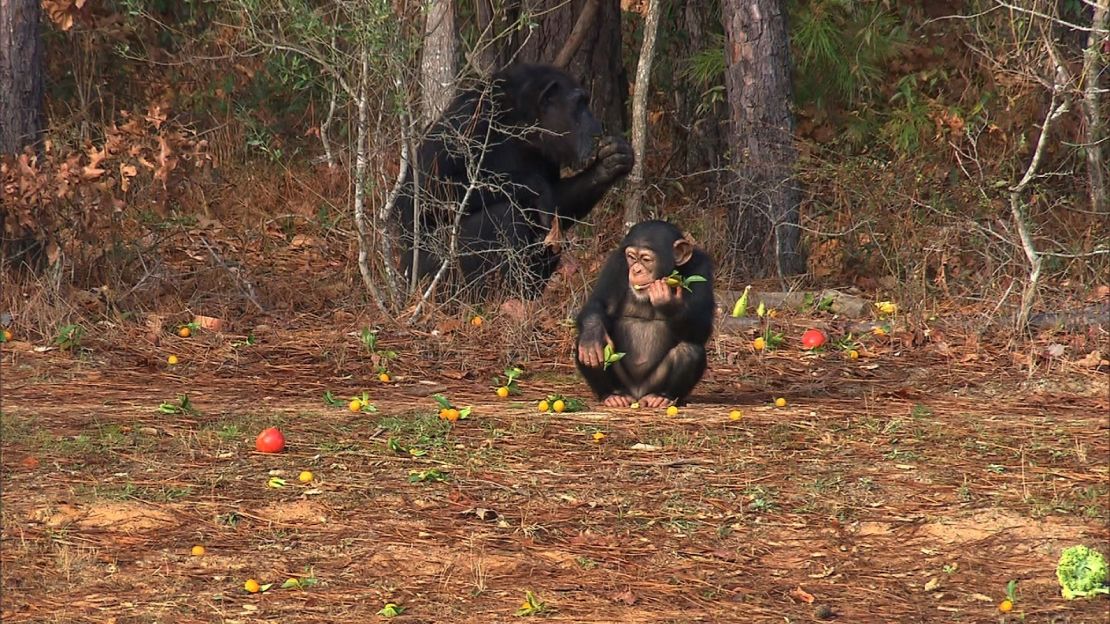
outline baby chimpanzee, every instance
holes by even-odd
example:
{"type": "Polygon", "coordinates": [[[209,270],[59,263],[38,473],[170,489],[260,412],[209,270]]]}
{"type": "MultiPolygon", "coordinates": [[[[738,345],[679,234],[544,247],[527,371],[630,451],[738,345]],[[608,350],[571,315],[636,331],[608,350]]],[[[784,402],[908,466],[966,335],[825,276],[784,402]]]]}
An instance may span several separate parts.
{"type": "Polygon", "coordinates": [[[664,221],[653,220],[636,224],[606,262],[590,297],[578,316],[577,367],[598,398],[611,407],[629,406],[636,401],[651,408],[683,403],[706,369],[705,346],[712,332],[715,308],[712,284],[713,265],[707,254],[693,245],[678,228],[664,221]],[[624,357],[606,366],[605,351],[607,343],[615,353],[624,353],[624,357]]]}

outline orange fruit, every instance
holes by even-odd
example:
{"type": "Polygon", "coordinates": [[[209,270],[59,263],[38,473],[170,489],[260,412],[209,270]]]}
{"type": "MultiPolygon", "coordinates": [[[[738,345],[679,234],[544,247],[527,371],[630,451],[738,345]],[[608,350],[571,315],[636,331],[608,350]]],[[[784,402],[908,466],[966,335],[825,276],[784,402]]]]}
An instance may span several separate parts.
{"type": "Polygon", "coordinates": [[[483,318],[480,316],[474,316],[470,321],[471,325],[476,327],[480,327],[483,322],[483,318]]]}
{"type": "Polygon", "coordinates": [[[449,409],[450,408],[441,408],[440,412],[439,410],[439,415],[440,419],[442,419],[446,420],[449,409]]]}
{"type": "Polygon", "coordinates": [[[508,387],[503,386],[496,389],[496,393],[500,398],[504,398],[508,397],[510,392],[508,387]]]}
{"type": "Polygon", "coordinates": [[[549,403],[545,400],[541,400],[537,406],[538,411],[543,412],[547,412],[549,408],[549,403]]]}
{"type": "Polygon", "coordinates": [[[167,363],[172,366],[178,364],[179,360],[179,358],[175,355],[170,355],[167,359],[167,363]]]}
{"type": "Polygon", "coordinates": [[[454,422],[460,419],[460,414],[459,410],[453,408],[447,409],[446,419],[451,422],[454,422]]]}
{"type": "Polygon", "coordinates": [[[1013,603],[1010,599],[1006,599],[1000,602],[998,607],[999,611],[1003,613],[1007,613],[1011,611],[1013,607],[1013,603]]]}
{"type": "Polygon", "coordinates": [[[764,349],[766,345],[765,339],[762,337],[757,337],[753,342],[753,346],[755,350],[760,351],[764,349]]]}
{"type": "Polygon", "coordinates": [[[314,477],[313,473],[310,471],[303,471],[298,475],[298,480],[302,482],[307,483],[312,481],[314,477]]]}
{"type": "Polygon", "coordinates": [[[882,336],[886,335],[886,331],[883,327],[879,326],[881,327],[875,327],[873,330],[873,334],[877,336],[882,336]]]}
{"type": "Polygon", "coordinates": [[[679,412],[678,406],[672,405],[667,408],[666,412],[667,416],[672,416],[670,417],[676,416],[679,412]]]}
{"type": "Polygon", "coordinates": [[[191,552],[192,555],[197,557],[205,555],[205,547],[201,545],[196,545],[192,547],[191,552]]]}
{"type": "Polygon", "coordinates": [[[732,410],[729,414],[729,418],[732,420],[740,420],[742,417],[742,412],[739,410],[732,410]]]}
{"type": "Polygon", "coordinates": [[[566,405],[564,401],[559,398],[552,403],[551,407],[553,411],[557,413],[561,413],[565,411],[566,405]]]}
{"type": "Polygon", "coordinates": [[[13,335],[11,331],[7,329],[3,330],[4,341],[7,342],[11,341],[13,339],[13,335]]]}
{"type": "Polygon", "coordinates": [[[786,398],[780,397],[775,399],[774,403],[776,407],[785,407],[787,404],[786,398]]]}
{"type": "Polygon", "coordinates": [[[600,432],[595,432],[592,437],[595,442],[596,443],[600,443],[606,436],[604,433],[600,432]]]}
{"type": "Polygon", "coordinates": [[[859,352],[856,350],[850,350],[848,353],[848,358],[851,360],[857,360],[859,357],[859,352]]]}
{"type": "Polygon", "coordinates": [[[244,584],[244,589],[251,593],[256,593],[260,591],[261,587],[257,580],[253,579],[248,579],[244,584]]]}
{"type": "Polygon", "coordinates": [[[178,331],[178,335],[185,338],[189,337],[191,334],[191,329],[187,326],[182,326],[178,331]]]}
{"type": "Polygon", "coordinates": [[[349,404],[348,407],[351,412],[359,412],[362,407],[362,402],[358,399],[352,399],[349,404]]]}
{"type": "Polygon", "coordinates": [[[380,381],[384,383],[387,383],[391,381],[391,377],[386,373],[383,372],[378,375],[379,382],[380,381]]]}

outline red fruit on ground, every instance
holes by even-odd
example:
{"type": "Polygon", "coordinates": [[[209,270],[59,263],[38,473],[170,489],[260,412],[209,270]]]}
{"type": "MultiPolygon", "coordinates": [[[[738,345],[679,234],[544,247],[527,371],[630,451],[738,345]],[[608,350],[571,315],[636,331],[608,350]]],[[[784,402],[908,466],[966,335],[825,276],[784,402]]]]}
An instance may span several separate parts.
{"type": "Polygon", "coordinates": [[[801,339],[803,348],[808,349],[814,349],[824,345],[827,339],[825,335],[821,330],[815,329],[809,329],[803,334],[801,339]]]}
{"type": "Polygon", "coordinates": [[[284,449],[285,441],[284,436],[280,430],[274,427],[263,430],[256,439],[256,450],[263,453],[279,453],[284,449]]]}

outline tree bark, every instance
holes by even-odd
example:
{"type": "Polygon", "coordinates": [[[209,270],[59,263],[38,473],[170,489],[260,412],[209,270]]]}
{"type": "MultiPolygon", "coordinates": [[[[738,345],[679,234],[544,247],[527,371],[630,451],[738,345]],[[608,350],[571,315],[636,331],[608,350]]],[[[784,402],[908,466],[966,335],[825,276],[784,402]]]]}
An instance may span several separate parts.
{"type": "Polygon", "coordinates": [[[737,200],[729,214],[730,235],[733,239],[732,255],[737,267],[758,278],[775,271],[781,278],[805,271],[805,259],[800,250],[799,210],[800,194],[794,176],[797,154],[794,139],[793,95],[789,49],[784,10],[779,0],[724,0],[723,15],[726,37],[726,86],[730,110],[730,147],[737,194],[737,200]]]}
{"type": "Polygon", "coordinates": [[[455,26],[455,11],[454,0],[432,0],[427,4],[422,59],[422,87],[424,102],[421,112],[421,118],[425,126],[435,121],[446,107],[454,93],[457,65],[458,38],[455,26]]]}
{"type": "Polygon", "coordinates": [[[43,119],[43,100],[42,43],[39,35],[40,5],[38,0],[0,0],[0,154],[17,154],[27,145],[39,146],[41,139],[43,119]]]}
{"type": "Polygon", "coordinates": [[[478,71],[481,76],[488,78],[509,63],[519,46],[518,32],[513,26],[520,15],[520,0],[476,0],[476,12],[479,37],[477,44],[477,59],[478,71]]]}
{"type": "Polygon", "coordinates": [[[1083,103],[1083,109],[1086,120],[1086,133],[1085,146],[1091,205],[1092,210],[1099,212],[1109,212],[1107,193],[1107,176],[1104,145],[1105,123],[1100,110],[1100,101],[1104,94],[1100,79],[1106,66],[1101,51],[1106,35],[1110,10],[1110,0],[1099,0],[1094,3],[1091,29],[1084,54],[1083,79],[1085,85],[1083,103]]]}
{"type": "Polygon", "coordinates": [[[629,187],[625,195],[624,225],[628,229],[640,221],[642,212],[641,207],[645,195],[644,166],[647,137],[647,117],[646,110],[651,88],[650,78],[653,65],[660,14],[660,0],[649,0],[647,11],[644,17],[644,34],[638,63],[632,109],[632,146],[635,160],[629,179],[629,187]]]}
{"type": "Polygon", "coordinates": [[[564,69],[581,81],[590,95],[591,108],[603,123],[607,134],[620,134],[628,127],[627,96],[627,77],[621,58],[621,17],[619,0],[524,0],[522,10],[539,21],[539,27],[528,34],[517,60],[526,62],[553,63],[571,35],[581,13],[591,1],[598,2],[597,11],[579,45],[564,69]]]}
{"type": "MultiPolygon", "coordinates": [[[[706,92],[713,84],[702,84],[690,78],[680,79],[676,74],[677,88],[673,90],[683,152],[684,173],[716,170],[724,164],[727,148],[727,106],[722,102],[709,102],[706,92]],[[707,100],[702,110],[703,99],[707,100]]],[[[672,57],[680,59],[690,59],[700,52],[721,33],[721,18],[719,10],[710,10],[714,3],[706,3],[702,0],[684,0],[675,12],[675,32],[685,34],[680,38],[675,38],[676,53],[672,57]]],[[[713,180],[720,182],[719,176],[714,175],[713,180]]]]}

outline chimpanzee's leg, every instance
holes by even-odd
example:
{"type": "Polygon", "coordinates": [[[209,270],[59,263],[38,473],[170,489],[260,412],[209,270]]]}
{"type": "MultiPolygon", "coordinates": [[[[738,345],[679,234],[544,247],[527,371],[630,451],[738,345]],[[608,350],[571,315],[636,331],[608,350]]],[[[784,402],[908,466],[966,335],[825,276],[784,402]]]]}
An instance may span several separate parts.
{"type": "Polygon", "coordinates": [[[675,346],[664,358],[645,380],[633,389],[633,394],[639,396],[639,400],[647,407],[664,407],[674,404],[683,405],[688,395],[700,380],[706,370],[707,360],[704,346],[696,343],[684,342],[675,346]]]}
{"type": "Polygon", "coordinates": [[[578,351],[576,342],[575,353],[575,362],[579,372],[593,391],[596,397],[603,402],[608,399],[621,404],[613,406],[628,405],[633,401],[626,390],[619,380],[612,367],[610,369],[587,367],[579,359],[577,355],[578,351]],[[628,400],[619,400],[623,398],[628,400]]]}

